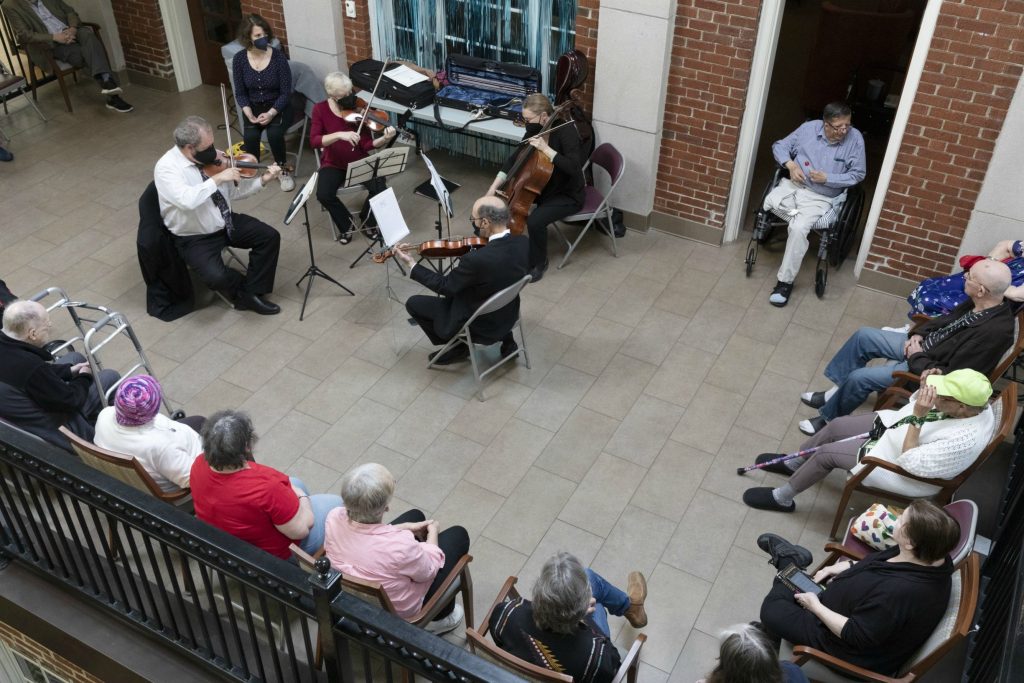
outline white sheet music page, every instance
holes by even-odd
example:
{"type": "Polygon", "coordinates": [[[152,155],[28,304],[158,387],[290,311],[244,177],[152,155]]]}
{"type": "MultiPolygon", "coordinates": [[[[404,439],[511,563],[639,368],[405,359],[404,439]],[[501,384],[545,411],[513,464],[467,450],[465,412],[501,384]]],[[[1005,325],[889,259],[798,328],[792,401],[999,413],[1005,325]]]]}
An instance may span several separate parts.
{"type": "Polygon", "coordinates": [[[404,65],[399,65],[398,67],[385,71],[385,75],[390,79],[405,87],[409,87],[417,83],[430,80],[428,77],[404,65]]]}
{"type": "Polygon", "coordinates": [[[431,184],[437,196],[441,200],[449,218],[454,218],[454,212],[451,200],[450,194],[441,177],[434,166],[425,153],[421,153],[420,155],[429,171],[431,178],[431,184]]]}
{"type": "Polygon", "coordinates": [[[370,198],[371,209],[376,219],[386,246],[391,247],[410,234],[410,231],[401,212],[398,201],[393,188],[389,188],[375,196],[370,198]]]}

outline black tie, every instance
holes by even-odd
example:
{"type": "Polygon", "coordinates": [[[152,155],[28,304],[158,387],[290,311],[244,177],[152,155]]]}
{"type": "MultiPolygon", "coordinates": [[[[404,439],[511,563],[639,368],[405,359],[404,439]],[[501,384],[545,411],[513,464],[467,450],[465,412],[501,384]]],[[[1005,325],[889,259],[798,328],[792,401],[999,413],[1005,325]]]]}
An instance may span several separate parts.
{"type": "MultiPolygon", "coordinates": [[[[230,207],[222,193],[218,189],[212,194],[211,198],[215,205],[219,210],[223,218],[226,231],[229,239],[232,237],[232,230],[233,228],[230,207]]],[[[210,178],[200,169],[201,178],[205,181],[210,178]]]]}

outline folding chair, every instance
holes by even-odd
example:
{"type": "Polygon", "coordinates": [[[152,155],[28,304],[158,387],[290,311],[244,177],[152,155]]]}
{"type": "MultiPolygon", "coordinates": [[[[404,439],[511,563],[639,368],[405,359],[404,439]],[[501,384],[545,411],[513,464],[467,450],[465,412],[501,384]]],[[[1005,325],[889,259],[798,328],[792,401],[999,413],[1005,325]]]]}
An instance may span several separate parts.
{"type": "MultiPolygon", "coordinates": [[[[493,295],[479,307],[463,326],[432,358],[439,358],[457,343],[465,343],[468,347],[477,387],[476,396],[481,402],[485,400],[483,393],[483,380],[504,364],[522,355],[527,368],[530,368],[525,339],[521,323],[521,316],[517,316],[516,321],[510,331],[514,332],[518,327],[521,344],[516,351],[504,357],[481,373],[475,344],[492,345],[501,340],[473,340],[471,328],[477,318],[497,311],[512,303],[517,299],[522,288],[531,281],[531,277],[527,274],[519,281],[493,295]]],[[[432,359],[428,364],[428,368],[436,367],[432,359]]]]}
{"type": "MultiPolygon", "coordinates": [[[[8,72],[6,66],[0,61],[0,101],[2,101],[5,116],[9,114],[8,105],[8,99],[13,96],[22,95],[26,94],[25,91],[28,87],[26,79],[21,76],[16,76],[8,72]]],[[[43,122],[48,121],[32,98],[27,97],[25,98],[32,107],[43,122]]],[[[7,141],[11,139],[0,129],[0,137],[7,141]]]]}
{"type": "Polygon", "coordinates": [[[569,241],[564,235],[558,225],[554,224],[555,230],[568,247],[567,251],[558,266],[560,270],[596,220],[604,220],[613,248],[613,255],[617,257],[617,247],[612,218],[612,208],[610,198],[623,174],[625,167],[623,157],[611,143],[602,143],[592,153],[584,169],[595,166],[602,169],[609,176],[610,184],[608,191],[604,194],[593,185],[586,185],[584,204],[579,212],[563,219],[562,222],[578,222],[587,221],[573,242],[569,241]]]}

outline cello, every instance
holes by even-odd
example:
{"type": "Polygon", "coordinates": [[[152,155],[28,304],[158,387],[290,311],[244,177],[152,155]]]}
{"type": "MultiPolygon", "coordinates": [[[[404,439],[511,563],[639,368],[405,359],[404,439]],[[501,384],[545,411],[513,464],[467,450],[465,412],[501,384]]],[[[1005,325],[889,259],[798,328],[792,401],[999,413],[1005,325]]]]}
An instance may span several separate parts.
{"type": "Polygon", "coordinates": [[[544,154],[540,153],[528,142],[533,139],[545,135],[555,128],[574,123],[571,118],[555,127],[555,122],[573,102],[569,101],[555,108],[539,133],[521,141],[514,161],[503,183],[497,190],[497,194],[506,200],[510,213],[509,227],[512,235],[521,235],[525,230],[527,217],[532,206],[550,179],[554,169],[552,161],[544,154]]]}

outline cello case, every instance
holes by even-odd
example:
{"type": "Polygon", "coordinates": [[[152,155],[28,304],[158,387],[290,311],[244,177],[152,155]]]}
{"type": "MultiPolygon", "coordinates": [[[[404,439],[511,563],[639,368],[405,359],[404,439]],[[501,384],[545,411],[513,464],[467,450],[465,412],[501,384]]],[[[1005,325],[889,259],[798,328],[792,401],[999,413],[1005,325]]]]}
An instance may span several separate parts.
{"type": "Polygon", "coordinates": [[[595,147],[595,137],[591,117],[582,107],[581,93],[579,89],[585,82],[589,74],[589,63],[587,57],[581,51],[574,49],[566,52],[559,57],[556,65],[555,106],[558,106],[571,99],[573,103],[567,112],[575,122],[576,128],[581,140],[582,149],[588,159],[595,147]]]}

